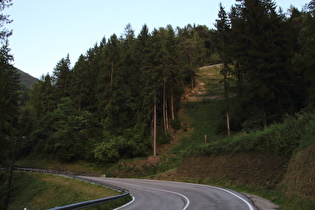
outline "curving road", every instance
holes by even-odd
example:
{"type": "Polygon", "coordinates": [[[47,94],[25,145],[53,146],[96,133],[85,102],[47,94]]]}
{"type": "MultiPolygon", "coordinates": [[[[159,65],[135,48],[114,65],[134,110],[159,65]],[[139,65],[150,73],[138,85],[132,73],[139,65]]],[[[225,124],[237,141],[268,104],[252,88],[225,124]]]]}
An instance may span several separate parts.
{"type": "Polygon", "coordinates": [[[196,184],[176,182],[162,181],[139,179],[104,178],[98,177],[90,177],[82,176],[79,178],[104,183],[127,189],[133,198],[132,201],[119,209],[127,210],[136,209],[147,209],[145,210],[154,209],[167,209],[174,210],[178,209],[183,210],[194,209],[199,209],[206,210],[204,209],[227,210],[255,210],[257,209],[247,197],[237,192],[228,189],[213,187],[214,186],[196,184]]]}

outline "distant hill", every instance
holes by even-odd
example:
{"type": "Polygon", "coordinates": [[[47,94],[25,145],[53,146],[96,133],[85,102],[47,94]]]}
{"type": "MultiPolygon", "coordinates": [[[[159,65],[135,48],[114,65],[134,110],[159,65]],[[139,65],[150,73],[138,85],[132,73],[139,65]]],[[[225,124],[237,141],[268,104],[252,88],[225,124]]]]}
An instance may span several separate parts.
{"type": "Polygon", "coordinates": [[[20,73],[20,81],[21,83],[26,85],[27,87],[32,88],[35,83],[37,83],[38,79],[30,75],[29,74],[22,71],[16,68],[16,69],[18,73],[19,75],[20,73]]]}

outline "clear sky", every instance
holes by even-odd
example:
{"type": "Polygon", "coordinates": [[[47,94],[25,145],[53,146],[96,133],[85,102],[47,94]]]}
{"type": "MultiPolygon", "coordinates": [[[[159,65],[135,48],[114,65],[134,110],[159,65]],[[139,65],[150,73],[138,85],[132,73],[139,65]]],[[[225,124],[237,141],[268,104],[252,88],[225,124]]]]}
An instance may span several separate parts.
{"type": "MultiPolygon", "coordinates": [[[[85,54],[88,49],[92,47],[104,37],[107,39],[114,33],[119,36],[123,33],[125,27],[129,22],[137,35],[144,24],[148,25],[150,32],[155,28],[164,27],[170,24],[174,27],[183,27],[188,24],[205,25],[212,29],[219,10],[219,3],[221,2],[228,12],[231,6],[237,1],[233,0],[121,0],[118,1],[114,0],[13,0],[13,6],[3,11],[10,15],[14,22],[6,26],[9,29],[13,29],[13,35],[9,38],[11,51],[15,59],[14,66],[37,78],[44,74],[51,73],[59,60],[64,57],[69,53],[72,65],[73,66],[77,60],[80,54],[85,54]]],[[[281,6],[286,11],[292,5],[300,9],[311,0],[276,0],[277,5],[281,6]]]]}

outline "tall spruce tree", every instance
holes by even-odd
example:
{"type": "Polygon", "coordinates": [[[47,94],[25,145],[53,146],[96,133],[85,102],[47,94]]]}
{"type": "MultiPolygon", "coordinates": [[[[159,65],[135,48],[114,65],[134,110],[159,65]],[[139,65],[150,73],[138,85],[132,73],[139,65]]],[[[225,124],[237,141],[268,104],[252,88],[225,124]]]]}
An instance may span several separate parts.
{"type": "Polygon", "coordinates": [[[230,39],[229,35],[230,31],[230,27],[227,13],[225,12],[224,8],[220,2],[220,10],[218,14],[218,18],[215,25],[217,30],[216,36],[217,40],[217,50],[223,62],[223,67],[220,73],[223,75],[224,93],[224,95],[226,103],[226,119],[227,131],[228,137],[230,134],[230,114],[229,93],[229,77],[231,73],[231,71],[228,64],[230,63],[229,56],[228,52],[230,39]]]}
{"type": "Polygon", "coordinates": [[[2,13],[4,9],[12,5],[11,0],[2,1],[0,3],[0,45],[1,43],[0,50],[0,117],[0,165],[4,164],[8,157],[8,153],[11,151],[13,143],[13,136],[17,135],[16,131],[18,115],[18,101],[19,77],[15,69],[11,64],[13,60],[13,56],[10,54],[10,50],[8,44],[8,39],[12,33],[12,31],[9,31],[3,26],[12,22],[9,18],[9,16],[2,13]]]}
{"type": "Polygon", "coordinates": [[[150,120],[151,106],[150,106],[146,103],[147,99],[145,98],[149,95],[147,95],[147,82],[146,73],[149,69],[151,65],[150,63],[151,61],[151,57],[150,59],[149,54],[152,50],[150,46],[151,35],[147,26],[148,25],[143,25],[143,26],[137,38],[136,45],[136,59],[139,63],[140,68],[139,69],[139,77],[140,85],[139,90],[140,88],[140,94],[138,98],[136,106],[137,106],[138,120],[138,121],[143,123],[146,124],[150,124],[150,120]]]}
{"type": "Polygon", "coordinates": [[[314,71],[315,65],[314,57],[315,55],[315,48],[314,50],[315,42],[314,36],[315,32],[315,1],[313,0],[306,6],[306,10],[304,13],[304,17],[300,19],[302,27],[299,35],[298,42],[300,48],[294,59],[294,64],[298,67],[296,68],[302,69],[302,75],[305,80],[305,84],[307,91],[309,99],[309,104],[314,106],[315,102],[315,75],[314,71]]]}
{"type": "Polygon", "coordinates": [[[56,96],[56,89],[54,85],[53,87],[53,82],[51,77],[48,73],[45,77],[44,74],[41,79],[35,84],[31,93],[31,103],[34,107],[37,113],[38,118],[42,118],[43,116],[57,108],[58,100],[56,96]]]}
{"type": "Polygon", "coordinates": [[[240,18],[237,20],[233,19],[232,24],[232,29],[234,32],[236,44],[233,45],[234,57],[238,64],[238,71],[242,73],[244,95],[243,93],[243,102],[247,108],[251,106],[252,112],[252,116],[257,116],[257,121],[260,121],[262,127],[266,128],[270,122],[278,119],[285,113],[291,111],[293,103],[289,91],[288,87],[291,77],[291,72],[286,70],[290,59],[288,47],[289,43],[287,37],[282,35],[286,32],[284,25],[283,17],[276,12],[276,6],[274,2],[270,0],[240,0],[236,7],[236,11],[234,11],[233,18],[240,18]],[[238,24],[233,26],[233,23],[238,24]]]}
{"type": "Polygon", "coordinates": [[[98,99],[97,97],[98,93],[98,80],[102,66],[102,56],[101,56],[104,49],[105,48],[101,47],[97,44],[95,44],[94,47],[89,49],[86,54],[86,63],[85,67],[86,67],[84,75],[86,76],[83,81],[83,82],[87,89],[84,91],[87,93],[86,96],[85,106],[86,110],[90,111],[91,112],[97,112],[98,108],[98,103],[97,105],[98,99]]]}
{"type": "Polygon", "coordinates": [[[54,69],[53,74],[54,85],[56,88],[56,97],[60,99],[61,98],[67,97],[70,96],[70,91],[71,73],[72,73],[71,70],[70,64],[71,65],[70,61],[69,54],[65,57],[67,58],[63,58],[59,61],[54,69]]]}
{"type": "MultiPolygon", "coordinates": [[[[0,165],[3,167],[9,167],[9,160],[11,160],[14,142],[16,145],[16,140],[18,133],[17,131],[19,110],[18,105],[19,95],[18,91],[19,87],[19,76],[16,71],[16,69],[10,64],[13,60],[13,56],[10,54],[10,50],[8,44],[8,39],[11,35],[12,31],[7,30],[4,26],[12,22],[13,21],[9,19],[9,15],[3,14],[3,10],[8,7],[12,5],[11,0],[1,0],[0,3],[0,165]]],[[[0,206],[6,209],[8,204],[11,187],[13,165],[11,165],[11,172],[8,178],[5,172],[1,170],[0,173],[0,206]]],[[[14,151],[13,154],[14,157],[14,151]]]]}
{"type": "Polygon", "coordinates": [[[175,121],[175,113],[177,110],[179,102],[180,104],[180,99],[183,93],[183,82],[181,81],[182,77],[182,72],[180,64],[180,59],[179,43],[174,30],[171,25],[168,25],[166,29],[167,30],[166,39],[167,64],[166,68],[169,79],[167,90],[168,90],[167,94],[168,102],[169,106],[167,106],[168,113],[170,113],[171,119],[175,121]]]}
{"type": "Polygon", "coordinates": [[[157,156],[157,143],[158,121],[158,115],[160,115],[159,105],[161,101],[160,99],[161,89],[163,84],[162,80],[163,76],[163,69],[164,49],[161,42],[161,37],[158,29],[153,29],[152,36],[150,40],[150,49],[149,53],[146,57],[146,64],[143,70],[143,76],[146,81],[143,93],[146,95],[144,103],[146,107],[151,107],[149,114],[152,124],[151,124],[153,139],[153,156],[157,156]]]}
{"type": "Polygon", "coordinates": [[[83,110],[87,105],[88,107],[88,100],[89,88],[87,80],[88,76],[88,68],[86,58],[85,56],[81,54],[78,59],[73,68],[73,70],[71,82],[70,95],[78,111],[79,111],[83,110]]]}

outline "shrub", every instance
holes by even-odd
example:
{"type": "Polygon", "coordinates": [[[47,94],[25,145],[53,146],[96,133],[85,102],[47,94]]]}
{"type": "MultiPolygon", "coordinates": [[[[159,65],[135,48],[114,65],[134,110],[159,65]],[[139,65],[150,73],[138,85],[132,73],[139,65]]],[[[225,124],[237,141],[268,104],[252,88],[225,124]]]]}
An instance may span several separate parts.
{"type": "Polygon", "coordinates": [[[247,133],[241,133],[237,135],[201,145],[194,149],[194,154],[209,155],[232,152],[238,152],[257,151],[261,152],[277,154],[282,155],[290,155],[301,145],[308,145],[315,141],[313,137],[315,133],[315,115],[306,114],[302,114],[295,117],[286,117],[282,124],[275,124],[264,130],[254,132],[254,131],[247,133]]]}
{"type": "Polygon", "coordinates": [[[104,162],[116,162],[119,158],[119,154],[117,148],[115,148],[115,143],[113,142],[108,142],[110,143],[104,142],[103,142],[94,149],[94,155],[96,160],[104,162]]]}

